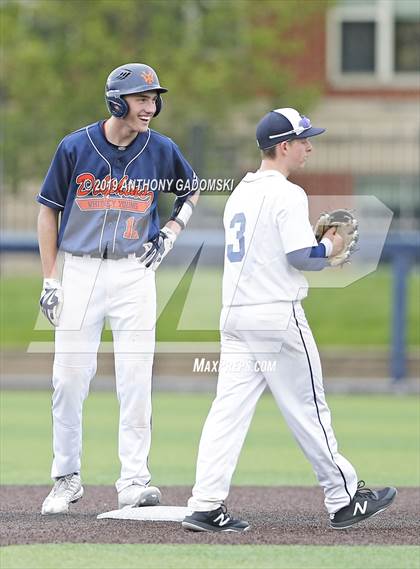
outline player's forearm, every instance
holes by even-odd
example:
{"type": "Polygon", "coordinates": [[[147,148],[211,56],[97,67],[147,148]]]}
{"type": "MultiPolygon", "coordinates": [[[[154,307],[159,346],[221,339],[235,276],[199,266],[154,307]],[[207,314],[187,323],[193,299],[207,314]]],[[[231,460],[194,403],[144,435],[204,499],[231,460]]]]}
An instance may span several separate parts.
{"type": "Polygon", "coordinates": [[[182,229],[180,225],[175,221],[173,220],[169,220],[165,225],[165,227],[169,228],[172,231],[178,236],[181,233],[182,229]]]}
{"type": "Polygon", "coordinates": [[[326,248],[324,244],[321,244],[315,247],[311,247],[298,250],[287,253],[288,262],[295,268],[299,270],[314,271],[320,271],[329,265],[326,256],[326,248]]]}
{"type": "Polygon", "coordinates": [[[158,268],[163,259],[173,247],[177,237],[185,227],[192,214],[193,210],[198,199],[198,194],[193,196],[184,198],[185,199],[178,198],[175,202],[171,218],[153,239],[144,245],[145,250],[144,254],[139,257],[140,262],[147,268],[154,270],[158,268]]]}
{"type": "Polygon", "coordinates": [[[38,238],[42,269],[44,278],[56,278],[57,243],[58,229],[58,211],[45,206],[41,206],[38,218],[38,238]]]}
{"type": "Polygon", "coordinates": [[[195,207],[198,201],[200,192],[198,189],[189,199],[193,204],[194,206],[195,207]]]}
{"type": "Polygon", "coordinates": [[[186,226],[189,220],[198,201],[199,197],[199,191],[196,191],[193,195],[186,198],[178,198],[175,202],[174,207],[171,218],[167,223],[166,226],[173,231],[178,235],[186,226]]]}

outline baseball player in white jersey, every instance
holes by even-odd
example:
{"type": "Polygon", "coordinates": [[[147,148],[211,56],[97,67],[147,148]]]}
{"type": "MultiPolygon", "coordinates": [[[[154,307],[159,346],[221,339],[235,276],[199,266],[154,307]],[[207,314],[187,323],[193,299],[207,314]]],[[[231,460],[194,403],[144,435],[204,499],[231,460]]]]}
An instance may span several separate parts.
{"type": "Polygon", "coordinates": [[[308,216],[308,199],[302,188],[288,181],[289,174],[303,167],[312,149],[310,138],[323,133],[324,129],[312,127],[310,120],[291,108],[280,108],[269,113],[258,123],[257,142],[262,154],[260,170],[246,175],[228,199],[224,215],[226,241],[223,283],[223,307],[221,315],[221,354],[217,393],[202,432],[197,462],[196,481],[188,505],[194,512],[182,521],[183,528],[195,531],[247,531],[249,523],[230,516],[224,504],[228,494],[232,476],[259,397],[268,385],[291,431],[311,464],[323,489],[331,527],[339,529],[345,528],[385,509],[397,495],[394,487],[375,491],[364,488],[364,481],[359,482],[354,467],[339,453],[324,392],[319,354],[301,304],[308,291],[308,284],[301,270],[320,270],[328,265],[328,258],[340,253],[343,243],[335,228],[328,230],[321,242],[317,244],[308,216]]]}
{"type": "Polygon", "coordinates": [[[109,320],[113,332],[117,394],[120,406],[119,439],[120,477],[116,483],[119,507],[157,505],[161,497],[159,489],[150,485],[151,476],[147,465],[151,439],[151,381],[154,350],[156,304],[155,271],[188,221],[198,197],[193,190],[196,179],[194,172],[173,141],[149,128],[152,119],[163,108],[161,94],[168,91],[161,86],[154,70],[146,65],[134,62],[113,70],[106,81],[105,96],[110,118],[96,122],[66,136],[58,147],[37,199],[41,205],[38,221],[39,244],[44,276],[44,286],[40,301],[42,312],[56,328],[52,410],[53,420],[53,460],[51,474],[56,483],[42,505],[42,514],[67,513],[70,504],[81,498],[82,407],[96,370],[97,353],[105,320],[109,320]],[[157,206],[159,190],[176,193],[172,218],[160,229],[157,206]],[[65,257],[61,279],[57,266],[58,250],[65,257]]]}

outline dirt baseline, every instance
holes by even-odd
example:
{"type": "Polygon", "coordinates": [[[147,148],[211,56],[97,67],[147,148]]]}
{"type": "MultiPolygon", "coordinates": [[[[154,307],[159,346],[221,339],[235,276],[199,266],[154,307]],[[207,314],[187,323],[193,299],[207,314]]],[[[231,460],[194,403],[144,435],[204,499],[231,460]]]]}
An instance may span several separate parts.
{"type": "MultiPolygon", "coordinates": [[[[42,501],[50,490],[49,486],[1,486],[0,491],[0,501],[1,545],[44,543],[123,543],[258,544],[343,545],[365,545],[372,544],[395,545],[418,545],[420,532],[420,492],[418,488],[401,488],[393,505],[387,511],[348,530],[335,531],[329,528],[328,519],[323,504],[323,494],[321,488],[307,487],[236,487],[232,489],[228,502],[229,511],[251,523],[251,530],[243,534],[224,534],[195,533],[184,531],[179,523],[167,522],[145,522],[126,520],[96,520],[97,514],[117,508],[115,487],[107,486],[85,486],[85,495],[78,503],[71,505],[70,515],[41,516],[40,511],[42,501]]],[[[162,505],[185,506],[191,491],[190,487],[162,487],[162,505]]]]}

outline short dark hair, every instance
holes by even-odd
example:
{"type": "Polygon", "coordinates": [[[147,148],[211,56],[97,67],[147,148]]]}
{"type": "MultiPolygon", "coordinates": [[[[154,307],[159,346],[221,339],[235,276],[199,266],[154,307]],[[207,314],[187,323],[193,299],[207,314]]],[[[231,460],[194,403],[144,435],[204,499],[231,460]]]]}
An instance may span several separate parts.
{"type": "Polygon", "coordinates": [[[271,160],[275,159],[276,155],[276,146],[273,146],[266,149],[262,149],[261,152],[262,158],[273,159],[271,160]]]}

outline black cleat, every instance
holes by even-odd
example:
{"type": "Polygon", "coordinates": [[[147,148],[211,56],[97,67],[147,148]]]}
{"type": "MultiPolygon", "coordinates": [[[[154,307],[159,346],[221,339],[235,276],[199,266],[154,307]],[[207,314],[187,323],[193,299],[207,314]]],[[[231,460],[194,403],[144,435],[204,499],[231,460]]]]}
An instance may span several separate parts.
{"type": "Polygon", "coordinates": [[[358,484],[358,488],[354,496],[349,505],[330,515],[330,526],[334,529],[346,529],[383,511],[389,507],[397,494],[397,489],[390,487],[375,491],[365,487],[365,483],[362,479],[358,484]]]}
{"type": "Polygon", "coordinates": [[[183,528],[191,531],[202,532],[243,532],[249,529],[249,524],[245,521],[234,519],[227,513],[226,506],[223,505],[216,510],[201,512],[195,511],[189,516],[185,517],[182,523],[183,528]]]}

